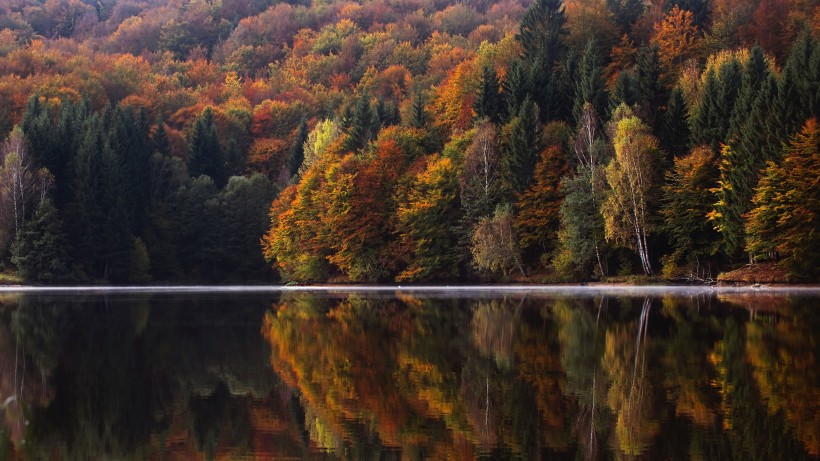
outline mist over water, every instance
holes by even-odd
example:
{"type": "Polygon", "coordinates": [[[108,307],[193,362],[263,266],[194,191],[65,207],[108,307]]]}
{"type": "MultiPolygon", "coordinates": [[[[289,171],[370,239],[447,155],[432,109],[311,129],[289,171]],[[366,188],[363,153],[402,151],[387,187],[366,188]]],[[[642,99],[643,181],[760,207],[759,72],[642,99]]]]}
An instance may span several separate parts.
{"type": "Polygon", "coordinates": [[[816,459],[820,454],[820,378],[817,343],[820,326],[820,291],[814,288],[648,287],[616,286],[411,286],[269,286],[179,287],[138,287],[2,288],[0,296],[0,458],[9,459],[536,459],[816,459]]]}

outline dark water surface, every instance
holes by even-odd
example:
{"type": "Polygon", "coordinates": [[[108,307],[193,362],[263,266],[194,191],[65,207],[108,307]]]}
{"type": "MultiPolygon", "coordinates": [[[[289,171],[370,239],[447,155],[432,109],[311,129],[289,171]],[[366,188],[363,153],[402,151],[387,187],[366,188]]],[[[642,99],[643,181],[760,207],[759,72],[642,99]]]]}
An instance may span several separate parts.
{"type": "Polygon", "coordinates": [[[165,290],[0,292],[0,459],[34,459],[328,459],[381,460],[560,459],[785,460],[818,459],[820,451],[820,291],[641,289],[599,289],[397,290],[201,290],[185,292],[165,290]]]}

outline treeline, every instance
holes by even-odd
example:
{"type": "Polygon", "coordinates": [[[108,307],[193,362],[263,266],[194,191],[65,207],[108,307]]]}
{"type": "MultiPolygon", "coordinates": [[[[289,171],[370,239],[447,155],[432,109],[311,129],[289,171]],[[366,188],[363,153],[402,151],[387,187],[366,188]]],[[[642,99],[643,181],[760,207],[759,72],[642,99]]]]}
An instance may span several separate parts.
{"type": "Polygon", "coordinates": [[[222,280],[228,277],[262,280],[265,266],[258,252],[258,240],[266,225],[265,211],[275,194],[275,187],[264,175],[228,176],[211,110],[207,110],[195,121],[188,144],[188,164],[171,155],[167,134],[162,123],[152,132],[145,112],[121,106],[108,107],[99,114],[91,111],[87,102],[62,103],[58,110],[32,96],[19,128],[7,139],[4,185],[15,191],[11,205],[22,210],[14,221],[16,236],[11,245],[11,259],[24,279],[41,283],[102,281],[140,283],[152,280],[222,280]],[[26,206],[37,209],[30,218],[25,211],[26,206]],[[34,174],[31,165],[41,168],[34,174]]]}
{"type": "Polygon", "coordinates": [[[817,128],[820,52],[817,2],[766,0],[758,2],[557,0],[478,2],[468,5],[429,0],[334,2],[102,2],[18,0],[0,10],[0,118],[0,132],[10,133],[4,149],[0,259],[15,265],[26,278],[44,282],[70,277],[118,282],[267,278],[270,265],[286,280],[423,281],[529,277],[578,280],[631,272],[703,279],[750,261],[782,261],[796,277],[817,278],[817,128]]]}
{"type": "MultiPolygon", "coordinates": [[[[561,0],[540,0],[529,6],[516,39],[519,52],[499,74],[492,50],[457,68],[433,93],[428,109],[416,103],[402,125],[379,130],[367,109],[371,98],[363,93],[353,117],[342,117],[333,140],[305,171],[299,183],[284,190],[271,209],[272,226],[264,241],[266,256],[286,279],[317,281],[329,279],[419,281],[482,277],[491,279],[542,272],[567,280],[636,273],[705,279],[746,260],[783,260],[796,278],[818,277],[818,176],[820,165],[816,117],[820,110],[820,45],[807,31],[800,34],[781,67],[758,46],[710,54],[701,71],[693,57],[683,66],[670,53],[662,40],[668,26],[687,39],[674,46],[692,46],[701,38],[691,13],[676,6],[655,26],[656,40],[635,49],[626,34],[610,59],[632,54],[632,63],[621,68],[607,89],[605,64],[594,39],[578,54],[565,41],[567,17],[561,0]],[[472,71],[478,75],[468,87],[464,74],[472,71]]],[[[320,126],[317,137],[326,138],[320,126]]]]}

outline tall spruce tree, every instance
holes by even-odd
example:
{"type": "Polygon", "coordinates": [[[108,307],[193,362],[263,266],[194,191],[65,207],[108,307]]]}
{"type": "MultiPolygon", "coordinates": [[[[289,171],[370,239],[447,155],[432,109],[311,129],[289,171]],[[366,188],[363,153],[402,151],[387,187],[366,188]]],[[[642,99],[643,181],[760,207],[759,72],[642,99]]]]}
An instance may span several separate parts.
{"type": "Polygon", "coordinates": [[[496,124],[500,123],[503,117],[504,104],[500,90],[500,84],[495,69],[491,66],[484,66],[482,70],[482,76],[477,96],[474,105],[474,110],[478,118],[485,118],[496,124]]]}
{"type": "Polygon", "coordinates": [[[188,142],[188,165],[190,176],[197,177],[204,174],[212,178],[218,187],[222,187],[227,179],[227,175],[223,153],[215,123],[212,109],[208,106],[195,121],[188,142]]]}
{"type": "Polygon", "coordinates": [[[660,139],[661,145],[666,153],[677,158],[685,154],[688,146],[690,135],[688,120],[688,112],[682,91],[679,87],[675,87],[672,92],[662,119],[662,125],[660,133],[660,139]]]}
{"type": "Polygon", "coordinates": [[[512,193],[517,194],[523,191],[530,183],[539,154],[542,148],[541,124],[538,115],[538,106],[527,98],[522,105],[516,118],[509,123],[509,136],[503,154],[502,161],[507,186],[512,193]]]}
{"type": "Polygon", "coordinates": [[[522,58],[527,62],[533,63],[539,60],[543,70],[549,72],[554,64],[562,58],[566,48],[562,37],[568,33],[564,27],[567,20],[564,8],[563,0],[535,0],[530,5],[521,21],[519,33],[517,39],[523,48],[522,58]]]}
{"type": "Polygon", "coordinates": [[[39,206],[32,220],[27,223],[21,234],[12,246],[12,261],[17,268],[21,277],[27,282],[49,284],[67,281],[70,270],[70,261],[66,250],[67,246],[67,241],[58,211],[49,200],[44,200],[39,206]]]}
{"type": "Polygon", "coordinates": [[[354,152],[364,148],[375,136],[377,128],[374,113],[372,109],[369,96],[365,93],[356,102],[347,122],[346,131],[347,137],[344,143],[345,150],[354,152]]]}
{"type": "Polygon", "coordinates": [[[577,124],[581,117],[584,104],[589,103],[599,116],[606,118],[606,107],[607,97],[603,78],[602,77],[603,71],[598,54],[597,47],[594,40],[590,40],[585,47],[575,79],[575,91],[573,107],[573,115],[577,124]]]}
{"type": "Polygon", "coordinates": [[[299,169],[304,161],[304,145],[308,136],[308,129],[306,120],[303,118],[297,127],[292,146],[288,154],[288,169],[291,177],[295,177],[298,173],[299,169]]]}

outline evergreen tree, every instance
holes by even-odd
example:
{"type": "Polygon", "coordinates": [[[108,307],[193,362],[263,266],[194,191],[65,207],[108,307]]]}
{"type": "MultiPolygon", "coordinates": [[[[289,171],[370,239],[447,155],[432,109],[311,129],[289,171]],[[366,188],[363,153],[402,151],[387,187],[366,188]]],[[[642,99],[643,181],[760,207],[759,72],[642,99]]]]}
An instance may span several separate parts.
{"type": "Polygon", "coordinates": [[[662,129],[660,133],[660,141],[663,148],[667,153],[673,156],[678,157],[683,155],[687,148],[690,136],[688,121],[688,113],[682,90],[677,86],[672,92],[666,110],[663,114],[663,118],[662,129]]]}
{"type": "Polygon", "coordinates": [[[585,103],[589,103],[599,116],[605,117],[606,113],[606,94],[603,77],[602,79],[603,70],[594,40],[590,40],[586,45],[575,80],[576,83],[574,95],[573,114],[577,124],[580,119],[583,107],[585,103]]]}
{"type": "Polygon", "coordinates": [[[741,79],[741,84],[733,110],[733,112],[730,122],[730,127],[727,139],[735,139],[743,135],[744,126],[748,123],[750,113],[752,112],[756,100],[770,73],[762,48],[756,46],[751,49],[749,59],[743,69],[741,79]]]}
{"type": "Polygon", "coordinates": [[[613,112],[616,108],[622,104],[632,107],[637,103],[638,97],[636,86],[637,84],[633,73],[628,71],[623,71],[619,73],[614,86],[610,92],[609,105],[610,112],[613,112]]]}
{"type": "MultiPolygon", "coordinates": [[[[716,252],[715,243],[719,238],[706,216],[711,210],[712,196],[710,190],[717,180],[714,162],[714,153],[707,147],[698,147],[691,154],[675,158],[673,169],[667,173],[664,187],[661,214],[664,219],[663,229],[668,235],[675,252],[672,256],[672,260],[676,265],[682,262],[690,266],[690,271],[698,271],[700,266],[706,266],[703,260],[716,252]]],[[[696,273],[699,277],[704,274],[696,273]]]]}
{"type": "Polygon", "coordinates": [[[567,34],[564,26],[567,20],[564,9],[563,0],[533,0],[521,21],[519,33],[517,39],[523,48],[522,58],[527,62],[533,63],[540,60],[540,69],[548,73],[552,70],[553,65],[563,57],[566,47],[563,41],[563,36],[567,34]]]}
{"type": "Polygon", "coordinates": [[[102,205],[104,188],[103,152],[107,147],[100,117],[95,114],[86,121],[77,153],[73,161],[72,201],[69,208],[71,219],[66,223],[68,232],[74,251],[73,259],[79,263],[91,276],[98,276],[101,272],[97,264],[97,251],[102,245],[105,230],[103,224],[106,218],[102,205]]]}
{"type": "Polygon", "coordinates": [[[218,188],[225,184],[227,177],[222,149],[216,127],[212,110],[209,106],[194,122],[192,131],[188,141],[188,164],[189,172],[192,177],[197,177],[204,174],[212,178],[218,188]]]}
{"type": "Polygon", "coordinates": [[[156,127],[151,137],[151,145],[154,152],[166,156],[171,155],[171,145],[164,120],[161,119],[156,122],[156,127]]]}
{"type": "Polygon", "coordinates": [[[491,66],[484,66],[482,72],[482,76],[476,100],[474,104],[474,110],[478,118],[486,118],[495,124],[500,123],[503,117],[503,101],[500,92],[500,84],[495,69],[491,66]]]}
{"type": "Polygon", "coordinates": [[[561,205],[560,212],[561,225],[558,234],[560,248],[553,262],[555,268],[559,275],[567,279],[588,279],[599,265],[601,245],[604,239],[604,226],[603,217],[599,210],[599,205],[594,198],[592,184],[600,182],[600,178],[595,178],[589,168],[579,165],[576,176],[566,177],[561,184],[561,188],[566,195],[561,205]]]}
{"type": "Polygon", "coordinates": [[[636,103],[639,107],[637,112],[640,117],[656,131],[659,131],[661,118],[659,110],[668,100],[668,93],[661,80],[661,66],[656,45],[639,49],[636,59],[634,87],[636,103]]]}
{"type": "Polygon", "coordinates": [[[533,176],[535,165],[542,147],[541,127],[538,115],[538,106],[527,98],[522,105],[517,117],[509,123],[509,137],[506,144],[502,160],[507,188],[513,193],[520,193],[528,186],[533,176]]]}
{"type": "Polygon", "coordinates": [[[511,64],[502,86],[502,93],[506,107],[506,113],[510,120],[515,117],[519,112],[523,103],[531,92],[530,75],[522,60],[518,59],[511,64]]]}
{"type": "Polygon", "coordinates": [[[347,137],[344,144],[344,149],[353,152],[357,151],[366,147],[369,142],[374,138],[377,130],[377,126],[374,113],[371,107],[369,95],[365,94],[358,99],[353,109],[348,122],[346,131],[347,137]]]}
{"type": "Polygon", "coordinates": [[[750,164],[737,154],[730,145],[724,145],[720,152],[719,165],[719,179],[717,187],[711,190],[716,194],[717,200],[714,204],[714,209],[708,214],[708,218],[712,221],[715,229],[721,236],[723,241],[722,247],[729,256],[739,256],[744,246],[744,236],[742,216],[749,209],[753,184],[748,183],[753,179],[750,164]]]}
{"type": "Polygon", "coordinates": [[[727,142],[734,107],[741,84],[741,75],[740,66],[737,60],[733,59],[721,66],[717,74],[711,68],[707,74],[701,93],[701,97],[692,119],[691,134],[694,145],[706,144],[716,151],[720,148],[720,144],[727,142]]]}
{"type": "Polygon", "coordinates": [[[644,7],[644,2],[640,0],[606,0],[606,5],[614,17],[615,24],[623,31],[628,34],[631,29],[632,25],[643,13],[644,7]]]}
{"type": "Polygon", "coordinates": [[[419,91],[415,93],[412,103],[411,117],[409,123],[410,127],[421,129],[427,127],[429,121],[428,119],[428,115],[425,108],[425,102],[423,94],[419,91]]]}
{"type": "Polygon", "coordinates": [[[781,166],[770,161],[754,197],[754,208],[745,216],[748,235],[746,248],[752,255],[767,256],[775,250],[782,253],[791,272],[799,278],[815,280],[820,276],[820,269],[817,263],[820,258],[820,237],[817,232],[820,227],[820,188],[818,183],[820,176],[820,128],[816,118],[811,118],[804,125],[802,130],[791,139],[781,166]]]}
{"type": "Polygon", "coordinates": [[[18,269],[20,275],[26,282],[48,284],[66,281],[70,271],[70,262],[66,249],[67,241],[58,211],[49,200],[44,200],[39,206],[32,220],[27,223],[23,231],[12,246],[12,261],[18,269]]]}
{"type": "Polygon", "coordinates": [[[303,118],[300,122],[296,130],[292,146],[289,152],[288,159],[288,168],[290,177],[295,177],[297,174],[304,160],[304,146],[308,136],[308,129],[306,120],[303,118]]]}

